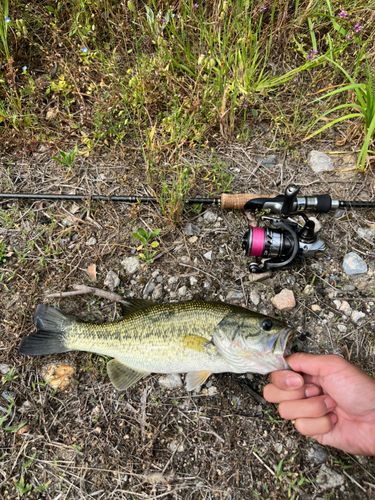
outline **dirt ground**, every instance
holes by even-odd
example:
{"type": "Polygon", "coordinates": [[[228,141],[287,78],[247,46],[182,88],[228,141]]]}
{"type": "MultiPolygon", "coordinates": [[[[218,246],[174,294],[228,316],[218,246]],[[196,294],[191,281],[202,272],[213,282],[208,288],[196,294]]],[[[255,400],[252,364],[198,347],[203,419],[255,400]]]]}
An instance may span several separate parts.
{"type": "MultiPolygon", "coordinates": [[[[221,499],[225,500],[301,498],[363,499],[375,496],[375,458],[351,456],[332,448],[320,446],[299,434],[291,423],[280,419],[276,407],[261,398],[268,376],[224,374],[212,376],[200,392],[188,393],[184,387],[170,390],[161,387],[155,374],[123,393],[117,392],[107,378],[104,357],[78,352],[30,359],[18,354],[20,339],[34,331],[33,318],[36,305],[43,302],[92,321],[108,321],[122,316],[117,303],[90,295],[46,299],[48,293],[73,291],[73,286],[84,284],[111,291],[104,283],[109,271],[117,272],[121,283],[113,290],[121,295],[152,299],[152,284],[159,287],[158,301],[199,299],[232,302],[271,316],[280,316],[298,329],[298,341],[293,350],[315,353],[339,353],[373,375],[375,371],[375,301],[374,248],[358,234],[358,228],[374,228],[375,216],[371,210],[346,210],[339,218],[332,213],[317,216],[328,250],[321,256],[275,272],[271,278],[254,284],[249,281],[248,262],[241,249],[242,235],[255,218],[244,213],[203,207],[201,212],[187,207],[180,228],[166,224],[158,205],[55,202],[0,201],[0,239],[6,244],[0,268],[0,360],[13,371],[3,374],[0,401],[0,491],[4,499],[20,498],[59,500],[78,499],[221,499]],[[140,227],[149,231],[161,228],[155,260],[130,277],[121,264],[125,258],[138,255],[138,242],[131,234],[140,227]],[[75,368],[67,389],[55,391],[42,380],[41,369],[52,360],[75,368]],[[351,278],[341,268],[345,253],[356,252],[367,262],[368,272],[351,278]],[[293,310],[279,315],[272,305],[271,298],[285,287],[294,291],[297,303],[293,310]],[[342,484],[324,490],[315,480],[323,464],[341,476],[342,484]],[[366,313],[360,326],[337,310],[334,300],[347,301],[353,309],[366,313]],[[201,229],[196,242],[185,235],[183,229],[188,221],[201,229]],[[91,281],[86,271],[91,264],[96,264],[97,280],[91,281]],[[207,222],[202,216],[209,209],[216,222],[207,222]],[[252,291],[261,298],[257,306],[249,298],[252,291]],[[345,324],[346,334],[336,327],[345,324]],[[211,260],[203,256],[212,250],[211,260]],[[312,283],[311,293],[304,291],[312,283]]],[[[298,149],[286,155],[264,145],[269,132],[261,132],[251,144],[213,145],[213,151],[233,177],[232,192],[282,193],[289,183],[298,184],[305,195],[329,193],[333,199],[375,200],[373,173],[362,174],[350,169],[314,174],[307,163],[308,150],[298,149]],[[273,168],[264,168],[256,159],[263,154],[276,154],[278,161],[273,168]]],[[[130,146],[108,156],[82,157],[74,174],[67,180],[47,146],[39,145],[33,152],[13,151],[1,157],[0,184],[2,192],[52,192],[150,195],[143,172],[139,151],[130,146]]],[[[191,154],[190,162],[210,162],[208,149],[191,154]]],[[[321,152],[335,149],[330,143],[320,143],[321,152]]],[[[207,190],[190,194],[207,196],[207,190]]]]}

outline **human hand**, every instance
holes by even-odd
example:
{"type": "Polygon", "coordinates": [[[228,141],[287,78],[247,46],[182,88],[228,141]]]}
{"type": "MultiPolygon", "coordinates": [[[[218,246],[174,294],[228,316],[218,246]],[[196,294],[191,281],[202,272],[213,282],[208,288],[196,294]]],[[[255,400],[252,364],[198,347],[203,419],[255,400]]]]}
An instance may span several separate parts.
{"type": "Polygon", "coordinates": [[[287,370],[277,371],[270,374],[271,382],[264,389],[264,397],[268,402],[279,403],[278,410],[282,418],[295,421],[295,427],[302,434],[316,439],[319,443],[337,448],[346,452],[358,455],[375,455],[375,380],[359,368],[336,355],[316,355],[300,353],[296,353],[285,359],[295,373],[287,370]]]}

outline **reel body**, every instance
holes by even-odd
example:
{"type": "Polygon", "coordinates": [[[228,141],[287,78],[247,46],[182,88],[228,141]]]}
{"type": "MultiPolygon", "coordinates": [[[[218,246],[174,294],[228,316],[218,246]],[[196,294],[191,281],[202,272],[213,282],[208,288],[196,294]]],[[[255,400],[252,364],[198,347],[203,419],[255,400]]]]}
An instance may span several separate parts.
{"type": "Polygon", "coordinates": [[[256,260],[249,265],[250,272],[257,273],[280,268],[288,266],[297,258],[303,259],[315,256],[316,252],[323,252],[326,247],[324,241],[315,234],[315,223],[302,213],[305,224],[301,225],[289,217],[294,207],[299,188],[292,185],[287,187],[282,205],[279,208],[280,218],[267,217],[263,216],[260,220],[269,222],[275,227],[252,227],[247,230],[243,237],[242,246],[246,256],[254,256],[256,260]]]}

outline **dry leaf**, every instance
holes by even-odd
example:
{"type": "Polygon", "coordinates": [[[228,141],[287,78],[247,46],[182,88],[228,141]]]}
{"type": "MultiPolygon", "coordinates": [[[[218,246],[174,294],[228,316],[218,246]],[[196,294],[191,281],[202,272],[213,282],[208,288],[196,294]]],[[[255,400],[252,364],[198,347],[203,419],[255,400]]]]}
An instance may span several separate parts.
{"type": "Polygon", "coordinates": [[[96,281],[97,279],[96,270],[96,266],[95,264],[91,264],[86,270],[86,271],[88,275],[92,281],[96,281]]]}
{"type": "Polygon", "coordinates": [[[43,366],[41,370],[41,374],[44,380],[48,385],[54,389],[58,389],[62,390],[66,388],[71,382],[75,370],[72,366],[59,364],[60,363],[50,363],[50,364],[43,366]]]}

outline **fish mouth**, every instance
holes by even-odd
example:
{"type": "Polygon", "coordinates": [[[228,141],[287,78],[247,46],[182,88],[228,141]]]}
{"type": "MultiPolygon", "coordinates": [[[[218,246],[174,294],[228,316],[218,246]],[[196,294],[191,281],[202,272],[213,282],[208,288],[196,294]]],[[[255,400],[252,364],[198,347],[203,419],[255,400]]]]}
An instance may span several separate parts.
{"type": "Polygon", "coordinates": [[[283,329],[280,334],[275,346],[277,351],[278,347],[284,357],[287,356],[291,355],[291,350],[293,343],[293,337],[296,331],[296,329],[286,327],[288,328],[283,329]]]}

